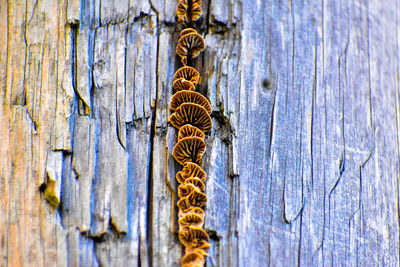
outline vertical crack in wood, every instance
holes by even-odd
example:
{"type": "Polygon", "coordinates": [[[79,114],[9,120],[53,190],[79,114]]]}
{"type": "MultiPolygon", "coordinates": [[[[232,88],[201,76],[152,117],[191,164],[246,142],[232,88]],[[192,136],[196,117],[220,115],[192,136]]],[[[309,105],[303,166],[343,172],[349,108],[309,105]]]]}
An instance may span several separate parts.
{"type": "Polygon", "coordinates": [[[151,6],[151,9],[155,12],[156,16],[157,41],[156,60],[156,97],[153,101],[152,106],[151,129],[150,138],[150,149],[148,177],[147,201],[146,228],[146,235],[148,251],[148,262],[149,266],[153,266],[153,210],[154,194],[153,190],[154,186],[153,182],[154,146],[155,138],[157,127],[157,109],[159,93],[159,66],[160,32],[160,26],[159,13],[153,5],[151,1],[152,0],[148,0],[151,6]]]}

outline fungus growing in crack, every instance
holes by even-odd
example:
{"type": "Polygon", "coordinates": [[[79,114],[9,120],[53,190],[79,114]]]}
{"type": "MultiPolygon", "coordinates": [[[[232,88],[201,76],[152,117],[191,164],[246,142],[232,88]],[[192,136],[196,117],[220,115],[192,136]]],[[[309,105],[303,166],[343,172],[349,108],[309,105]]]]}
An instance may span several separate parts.
{"type": "Polygon", "coordinates": [[[195,29],[191,28],[187,28],[183,29],[180,33],[180,37],[181,37],[187,34],[192,33],[198,33],[195,29]]]}
{"type": "Polygon", "coordinates": [[[190,178],[191,177],[196,177],[203,181],[207,178],[207,176],[203,169],[200,166],[193,162],[187,162],[184,166],[182,171],[179,171],[176,176],[177,181],[180,183],[184,183],[186,179],[190,178]]]}
{"type": "Polygon", "coordinates": [[[204,39],[203,38],[200,34],[196,33],[191,33],[184,35],[179,39],[178,44],[176,49],[176,53],[181,57],[185,57],[196,58],[205,47],[204,39]]]}
{"type": "Polygon", "coordinates": [[[205,186],[203,182],[199,178],[195,177],[191,177],[187,179],[186,179],[184,183],[183,184],[183,185],[190,184],[191,184],[197,188],[201,191],[204,191],[205,190],[205,186]]]}
{"type": "Polygon", "coordinates": [[[200,0],[180,0],[177,6],[176,12],[177,14],[178,20],[179,22],[183,22],[190,23],[198,20],[201,15],[202,11],[201,7],[202,1],[200,0]]]}
{"type": "Polygon", "coordinates": [[[202,131],[207,132],[211,130],[212,126],[212,122],[211,118],[209,114],[205,108],[197,104],[191,103],[182,103],[176,110],[169,118],[169,122],[176,128],[179,129],[186,124],[190,124],[196,127],[202,131]]]}
{"type": "Polygon", "coordinates": [[[206,241],[207,242],[209,241],[209,237],[208,235],[202,228],[198,227],[185,227],[187,228],[183,228],[183,230],[179,231],[179,239],[182,244],[186,247],[191,243],[202,241],[206,241]]]}
{"type": "Polygon", "coordinates": [[[193,207],[189,206],[191,207],[181,210],[181,209],[179,210],[178,217],[179,219],[183,217],[188,214],[195,214],[204,218],[205,213],[201,208],[195,207],[193,207]]]}
{"type": "Polygon", "coordinates": [[[198,190],[195,190],[191,192],[187,197],[189,201],[189,203],[193,206],[198,207],[202,207],[206,205],[207,199],[207,195],[206,195],[198,190]]]}
{"type": "Polygon", "coordinates": [[[192,193],[197,190],[195,186],[191,184],[181,184],[178,188],[178,195],[181,199],[182,198],[186,197],[192,193]]]}
{"type": "Polygon", "coordinates": [[[198,71],[192,67],[188,66],[184,66],[186,67],[182,67],[175,72],[173,79],[174,82],[179,79],[182,78],[193,83],[194,85],[197,84],[200,76],[198,71]]]}
{"type": "Polygon", "coordinates": [[[187,162],[195,162],[201,164],[202,160],[202,156],[205,151],[205,143],[201,138],[195,137],[188,137],[180,140],[178,142],[173,149],[173,150],[172,154],[176,161],[182,165],[183,165],[187,162]]]}
{"type": "Polygon", "coordinates": [[[202,239],[200,240],[194,240],[189,243],[185,250],[185,253],[188,254],[199,249],[207,252],[210,247],[210,245],[206,240],[202,239]]]}
{"type": "Polygon", "coordinates": [[[180,218],[178,222],[181,228],[187,227],[190,226],[198,227],[202,227],[204,222],[203,217],[197,214],[193,213],[189,214],[185,214],[182,218],[180,218]]]}
{"type": "Polygon", "coordinates": [[[195,89],[195,84],[194,86],[193,82],[189,81],[184,78],[179,78],[173,82],[173,88],[177,91],[187,90],[194,91],[195,89]]]}
{"type": "Polygon", "coordinates": [[[170,108],[173,112],[174,111],[180,106],[184,103],[192,103],[197,104],[205,108],[210,115],[212,110],[210,102],[201,94],[197,92],[188,90],[183,90],[178,92],[173,95],[170,101],[170,108]]]}
{"type": "Polygon", "coordinates": [[[205,262],[205,257],[209,255],[200,249],[197,249],[187,254],[182,258],[181,263],[182,267],[192,267],[203,266],[205,262]]]}
{"type": "Polygon", "coordinates": [[[179,129],[178,136],[178,141],[181,139],[188,137],[198,137],[204,140],[205,136],[205,135],[201,130],[196,127],[189,124],[186,124],[179,129]]]}

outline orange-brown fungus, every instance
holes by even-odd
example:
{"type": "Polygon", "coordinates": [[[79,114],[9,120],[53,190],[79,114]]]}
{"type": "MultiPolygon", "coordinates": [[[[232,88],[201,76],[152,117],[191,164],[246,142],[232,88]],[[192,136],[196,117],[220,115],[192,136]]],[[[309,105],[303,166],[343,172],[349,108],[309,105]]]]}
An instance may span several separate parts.
{"type": "Polygon", "coordinates": [[[179,78],[173,82],[173,86],[176,91],[188,90],[193,91],[195,90],[195,86],[192,82],[187,80],[183,78],[179,78]]]}
{"type": "Polygon", "coordinates": [[[193,84],[197,84],[199,79],[199,72],[195,69],[194,68],[189,66],[185,66],[177,70],[174,75],[173,80],[174,82],[179,79],[182,78],[193,83],[193,84]]]}
{"type": "Polygon", "coordinates": [[[191,205],[197,207],[202,207],[206,204],[207,200],[207,196],[203,193],[202,194],[199,190],[195,190],[191,192],[187,197],[191,205]]]}
{"type": "Polygon", "coordinates": [[[210,115],[211,111],[211,105],[209,101],[201,94],[197,92],[188,90],[183,90],[174,94],[170,102],[170,110],[175,111],[181,104],[186,103],[192,103],[197,104],[205,108],[210,115]]]}
{"type": "Polygon", "coordinates": [[[187,124],[185,125],[179,129],[178,136],[178,141],[183,138],[190,137],[198,137],[204,140],[205,136],[205,135],[201,130],[196,127],[189,124],[187,124]]]}
{"type": "Polygon", "coordinates": [[[208,235],[202,228],[198,227],[187,227],[180,231],[179,232],[179,239],[184,246],[187,246],[188,243],[198,242],[202,240],[209,242],[209,237],[208,235]]]}
{"type": "Polygon", "coordinates": [[[197,20],[198,20],[201,15],[202,12],[201,7],[202,1],[200,0],[180,0],[177,6],[176,12],[177,12],[178,21],[180,22],[184,21],[185,22],[193,22],[197,20]],[[188,1],[191,1],[191,6],[189,11],[189,5],[188,1]]]}
{"type": "Polygon", "coordinates": [[[177,181],[180,183],[182,183],[187,179],[191,177],[196,177],[202,180],[203,181],[205,180],[207,176],[200,166],[195,163],[191,162],[187,162],[184,166],[182,171],[178,172],[176,176],[177,181]]]}
{"type": "Polygon", "coordinates": [[[181,38],[182,36],[190,33],[197,33],[197,31],[195,29],[191,28],[187,28],[183,29],[180,33],[181,38]]]}
{"type": "Polygon", "coordinates": [[[202,160],[202,156],[205,151],[205,143],[201,138],[195,137],[189,137],[179,140],[178,142],[173,149],[173,150],[172,154],[176,161],[182,165],[183,165],[187,162],[193,162],[200,163],[201,165],[202,160]]]}
{"type": "Polygon", "coordinates": [[[205,256],[207,256],[209,255],[202,250],[198,249],[187,254],[182,258],[181,263],[182,267],[194,267],[203,266],[205,262],[205,256]]]}
{"type": "Polygon", "coordinates": [[[186,124],[190,124],[200,129],[201,131],[206,132],[210,131],[212,127],[212,122],[211,118],[209,114],[205,108],[197,104],[189,103],[184,103],[179,106],[173,114],[169,117],[169,121],[175,128],[179,129],[186,124]]]}
{"type": "Polygon", "coordinates": [[[198,227],[202,227],[204,222],[203,217],[197,214],[193,213],[191,214],[185,214],[178,222],[181,228],[192,226],[198,227]]]}
{"type": "Polygon", "coordinates": [[[204,40],[200,34],[194,33],[190,33],[185,35],[184,35],[179,39],[177,48],[176,49],[176,53],[181,57],[186,57],[190,55],[192,58],[196,58],[199,54],[205,47],[205,45],[204,40]]]}
{"type": "Polygon", "coordinates": [[[181,198],[186,197],[196,190],[200,191],[192,184],[181,184],[178,188],[178,196],[181,198]]]}
{"type": "Polygon", "coordinates": [[[205,190],[205,186],[204,184],[199,178],[195,177],[191,177],[187,179],[186,179],[184,183],[183,183],[184,185],[189,184],[191,184],[198,188],[200,191],[204,191],[205,190]]]}
{"type": "Polygon", "coordinates": [[[195,214],[204,218],[205,213],[201,208],[195,207],[190,207],[183,210],[181,210],[178,214],[179,219],[183,217],[188,214],[195,214]]]}

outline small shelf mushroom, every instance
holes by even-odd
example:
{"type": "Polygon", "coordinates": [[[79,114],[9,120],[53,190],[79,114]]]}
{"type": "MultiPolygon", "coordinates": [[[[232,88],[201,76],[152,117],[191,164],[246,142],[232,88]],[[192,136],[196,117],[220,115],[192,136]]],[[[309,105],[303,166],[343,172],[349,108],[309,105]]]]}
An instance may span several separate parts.
{"type": "Polygon", "coordinates": [[[169,121],[175,128],[179,129],[186,124],[190,124],[200,129],[201,131],[206,132],[210,131],[212,127],[212,122],[211,118],[209,114],[205,108],[197,104],[191,103],[184,103],[179,106],[173,114],[169,117],[169,121]]]}
{"type": "Polygon", "coordinates": [[[182,258],[181,263],[182,267],[192,267],[203,266],[205,262],[205,256],[208,256],[208,254],[204,252],[204,251],[200,249],[196,249],[196,250],[191,252],[187,254],[182,258]]]}
{"type": "Polygon", "coordinates": [[[195,86],[193,82],[189,81],[184,78],[179,78],[173,82],[173,88],[177,91],[188,90],[193,91],[195,90],[195,86]]]}
{"type": "Polygon", "coordinates": [[[203,240],[208,242],[209,241],[209,237],[208,235],[202,228],[198,227],[187,227],[180,231],[179,232],[179,239],[184,246],[187,247],[189,243],[191,243],[194,241],[198,241],[203,240]]]}
{"type": "Polygon", "coordinates": [[[191,33],[198,33],[195,29],[191,28],[187,28],[183,29],[180,33],[180,37],[182,37],[184,35],[191,33]]]}
{"type": "Polygon", "coordinates": [[[190,56],[192,58],[196,58],[205,47],[204,39],[203,38],[200,34],[196,33],[190,33],[184,35],[179,39],[177,48],[176,49],[176,53],[181,57],[186,57],[190,56]]]}
{"type": "Polygon", "coordinates": [[[205,108],[210,115],[212,110],[210,102],[201,94],[197,92],[188,90],[183,90],[174,94],[170,101],[170,108],[173,112],[174,111],[180,106],[184,103],[192,103],[197,104],[205,108]]]}
{"type": "Polygon", "coordinates": [[[178,20],[179,22],[183,22],[190,23],[196,21],[201,17],[202,11],[201,7],[202,1],[200,0],[180,0],[177,6],[177,11],[176,9],[178,20]]]}
{"type": "Polygon", "coordinates": [[[194,186],[201,191],[204,191],[205,189],[205,185],[199,178],[195,177],[191,177],[187,179],[186,179],[184,183],[182,184],[185,185],[190,184],[194,186]]]}
{"type": "Polygon", "coordinates": [[[207,178],[207,176],[203,169],[197,164],[193,162],[187,162],[186,164],[185,162],[183,169],[177,173],[176,178],[179,183],[183,183],[185,180],[191,177],[196,177],[203,181],[207,178]]]}
{"type": "Polygon", "coordinates": [[[202,156],[205,151],[205,143],[201,138],[195,137],[189,137],[179,140],[178,142],[175,146],[173,150],[172,154],[176,161],[182,165],[183,165],[187,162],[193,162],[200,163],[201,165],[202,160],[202,156]]]}
{"type": "Polygon", "coordinates": [[[189,124],[186,124],[179,129],[178,136],[178,141],[183,138],[190,137],[198,137],[204,140],[205,136],[205,135],[201,130],[196,127],[189,124]]]}
{"type": "Polygon", "coordinates": [[[175,72],[173,79],[174,82],[179,79],[182,78],[193,83],[195,85],[198,83],[199,79],[199,72],[195,69],[193,67],[187,66],[183,66],[185,67],[182,67],[175,72]]]}
{"type": "Polygon", "coordinates": [[[204,222],[203,217],[197,214],[193,213],[189,214],[185,214],[182,218],[180,218],[178,222],[181,228],[187,227],[190,226],[198,227],[202,227],[204,222]]]}

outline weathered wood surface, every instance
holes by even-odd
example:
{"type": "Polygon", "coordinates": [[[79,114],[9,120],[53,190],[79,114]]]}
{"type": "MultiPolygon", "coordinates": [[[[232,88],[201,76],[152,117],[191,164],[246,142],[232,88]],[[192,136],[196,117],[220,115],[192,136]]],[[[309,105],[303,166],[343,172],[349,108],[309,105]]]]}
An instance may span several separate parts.
{"type": "MultiPolygon", "coordinates": [[[[203,17],[198,26],[206,41],[207,48],[196,64],[201,71],[202,81],[200,89],[212,102],[214,127],[208,138],[204,167],[208,175],[206,192],[209,198],[205,225],[212,239],[212,247],[206,266],[324,266],[399,266],[399,119],[400,1],[303,1],[203,0],[203,17]]],[[[10,1],[0,0],[0,80],[1,90],[0,133],[0,240],[1,266],[33,265],[38,266],[178,266],[183,250],[177,239],[175,198],[177,165],[170,155],[175,141],[175,130],[167,124],[172,75],[180,63],[174,52],[179,30],[175,20],[176,0],[70,1],[10,1]]]]}

